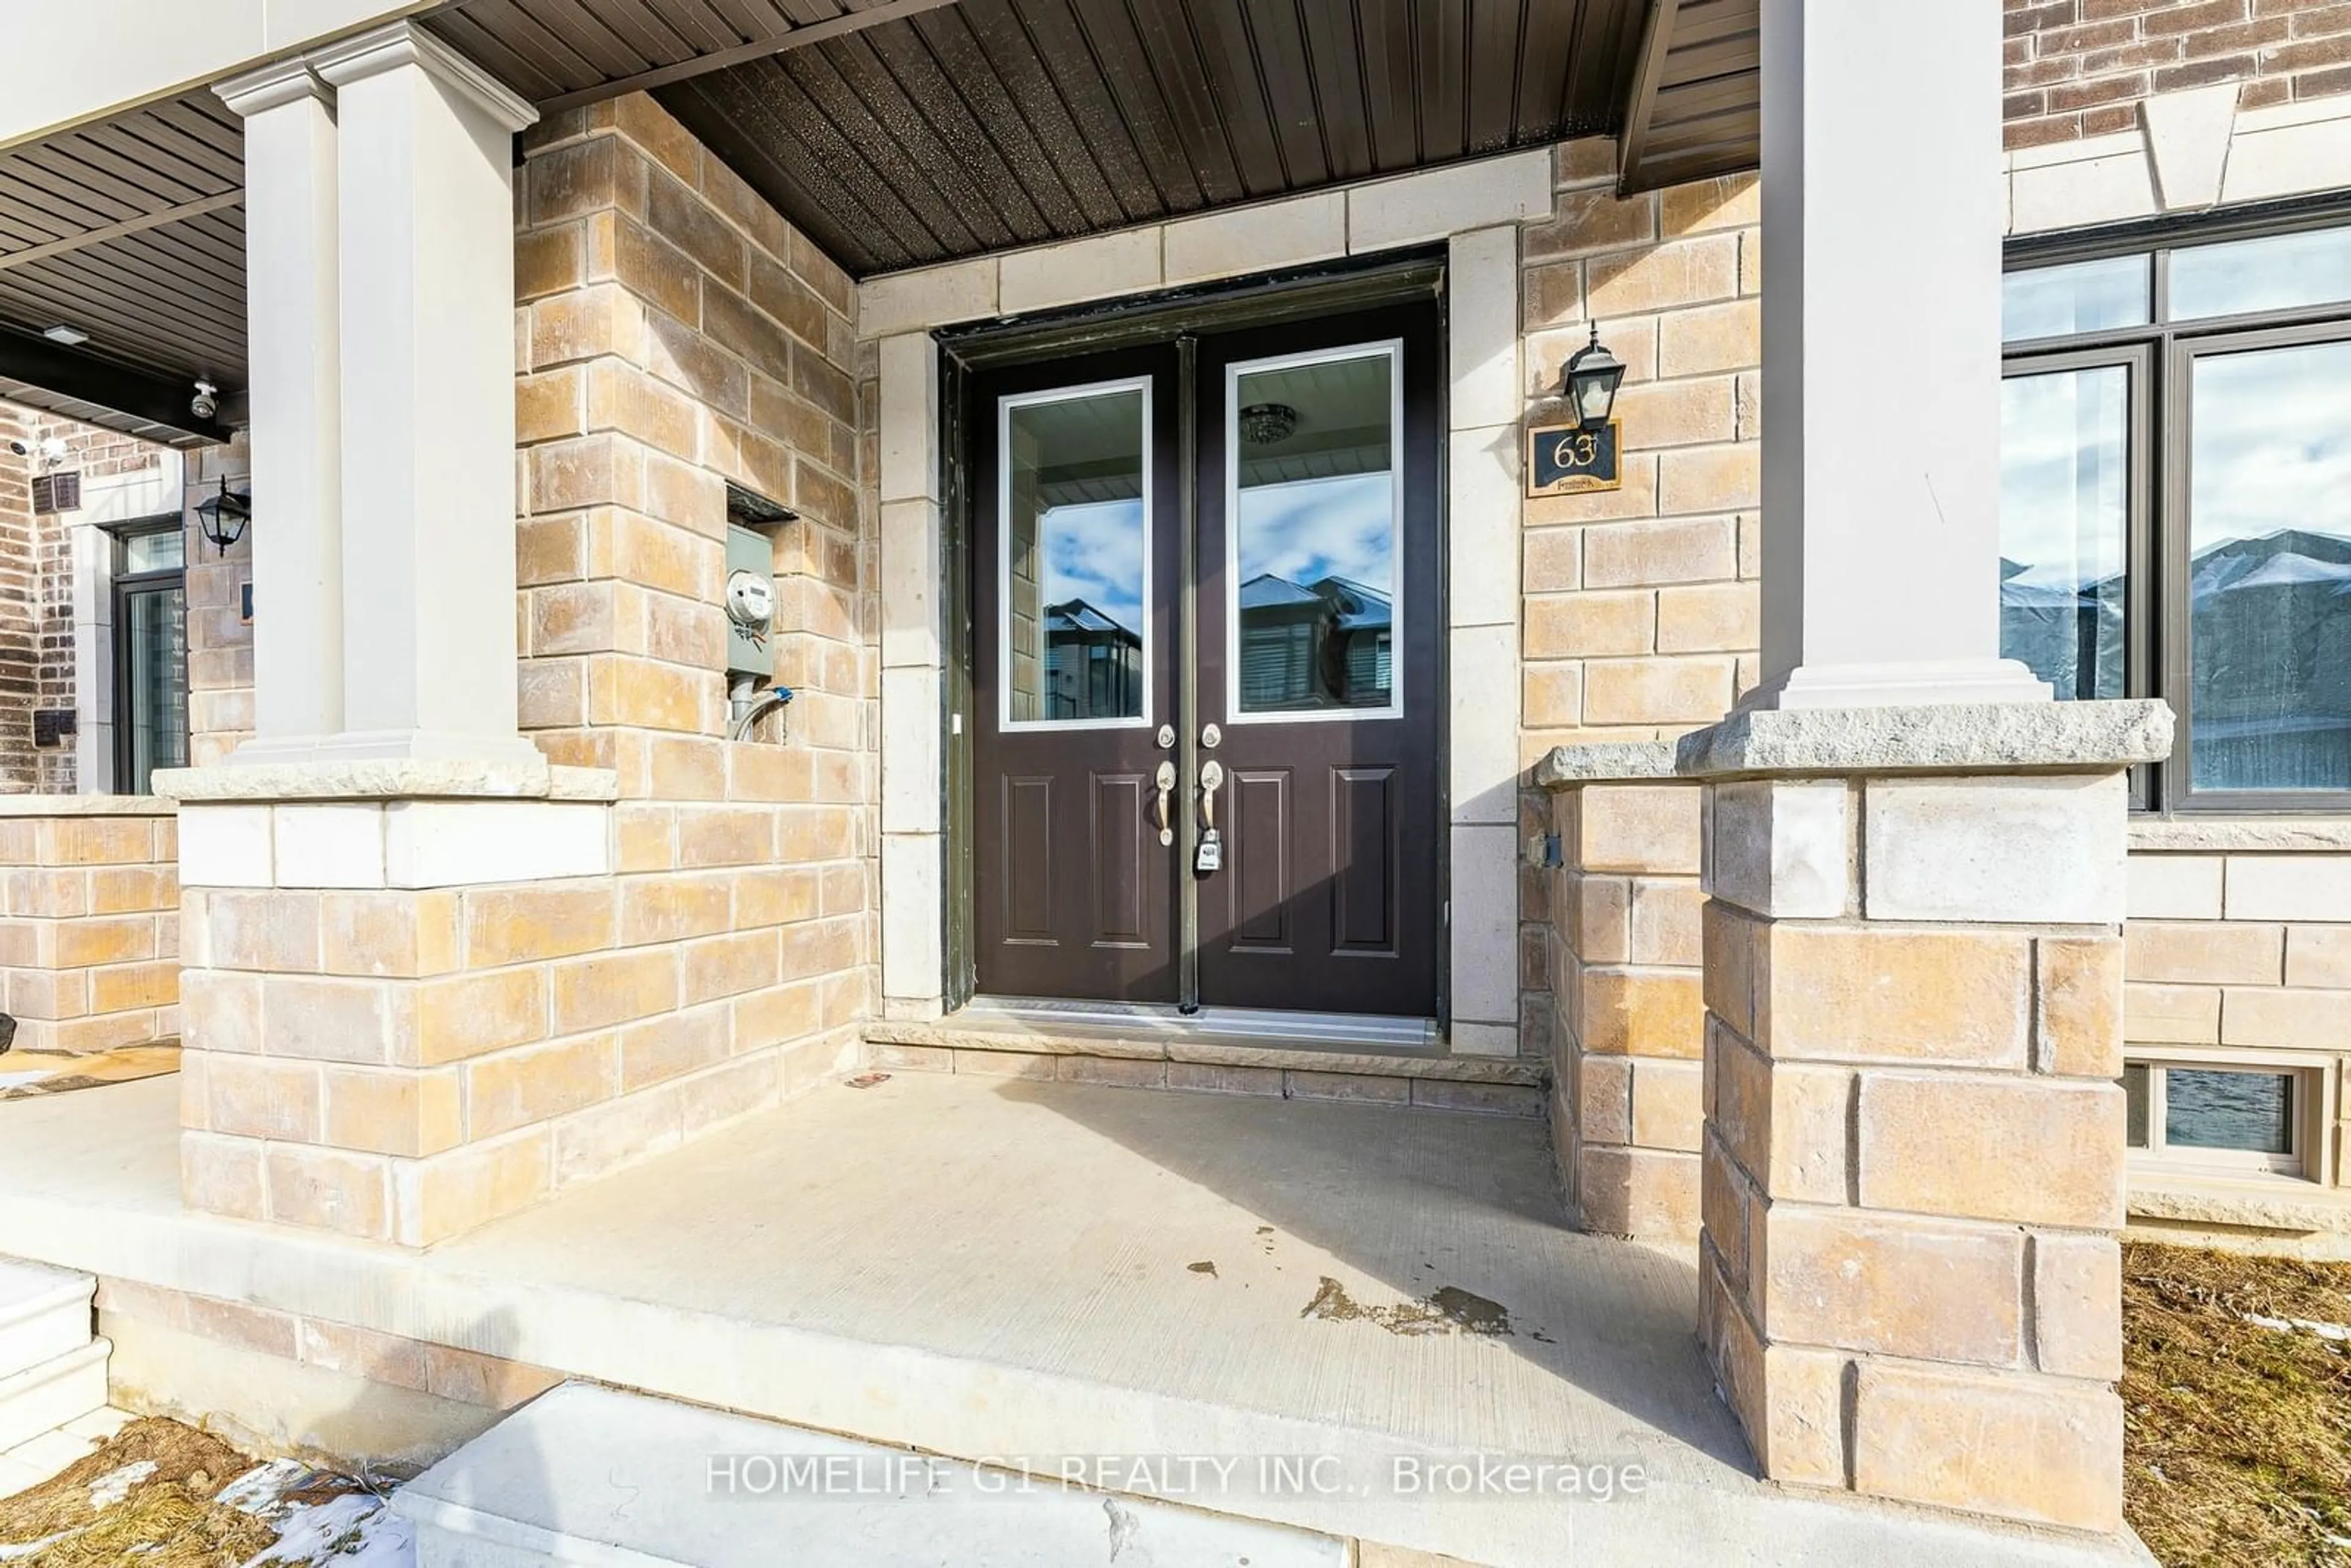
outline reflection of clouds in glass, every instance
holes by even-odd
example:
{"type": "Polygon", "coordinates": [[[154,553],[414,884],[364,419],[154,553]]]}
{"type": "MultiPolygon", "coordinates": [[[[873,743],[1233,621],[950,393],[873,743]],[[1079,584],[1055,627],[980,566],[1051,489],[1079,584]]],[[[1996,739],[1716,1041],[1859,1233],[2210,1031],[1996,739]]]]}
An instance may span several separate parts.
{"type": "Polygon", "coordinates": [[[1129,630],[1140,632],[1143,624],[1144,506],[1138,499],[1055,507],[1040,517],[1040,532],[1044,540],[1044,602],[1056,604],[1080,597],[1129,630]]]}
{"type": "Polygon", "coordinates": [[[2013,580],[2065,589],[2100,580],[2122,570],[2127,476],[2125,426],[2126,373],[2119,366],[2007,379],[2001,390],[2001,556],[2027,570],[2013,580]]]}
{"type": "Polygon", "coordinates": [[[1383,594],[1393,595],[1394,486],[1389,472],[1257,486],[1243,489],[1239,495],[1238,548],[1242,583],[1267,572],[1304,587],[1332,575],[1349,578],[1383,594]]]}
{"type": "Polygon", "coordinates": [[[2234,538],[2253,538],[2289,528],[2351,537],[2351,343],[2334,343],[2204,357],[2194,368],[2194,419],[2192,550],[2199,553],[2234,538]]]}

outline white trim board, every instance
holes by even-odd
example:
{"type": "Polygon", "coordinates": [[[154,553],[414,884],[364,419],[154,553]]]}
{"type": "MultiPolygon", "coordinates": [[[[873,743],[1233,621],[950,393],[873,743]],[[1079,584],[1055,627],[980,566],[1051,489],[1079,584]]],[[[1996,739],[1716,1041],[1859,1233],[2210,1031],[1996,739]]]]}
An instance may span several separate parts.
{"type": "Polygon", "coordinates": [[[2017,235],[2127,221],[2160,214],[2313,193],[2351,185],[2351,93],[2253,109],[2238,108],[2239,83],[2223,83],[2153,96],[2139,102],[2139,125],[2129,131],[2011,152],[2003,157],[2009,234],[2017,235]]]}

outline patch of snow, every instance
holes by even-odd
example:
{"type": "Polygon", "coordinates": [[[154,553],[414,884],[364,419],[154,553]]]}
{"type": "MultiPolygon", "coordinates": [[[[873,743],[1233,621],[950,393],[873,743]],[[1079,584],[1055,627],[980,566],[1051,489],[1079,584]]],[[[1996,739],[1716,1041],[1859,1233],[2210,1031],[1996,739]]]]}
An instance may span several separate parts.
{"type": "Polygon", "coordinates": [[[2281,1319],[2252,1313],[2241,1314],[2242,1320],[2253,1325],[2278,1332],[2307,1333],[2330,1341],[2351,1343],[2351,1325],[2327,1322],[2296,1319],[2281,1319]]]}
{"type": "Polygon", "coordinates": [[[360,1491],[291,1511],[278,1524],[278,1540],[246,1564],[246,1568],[279,1564],[293,1568],[415,1568],[413,1532],[409,1521],[391,1511],[383,1498],[360,1491]]]}
{"type": "Polygon", "coordinates": [[[13,1544],[0,1543],[0,1563],[29,1557],[65,1539],[75,1531],[66,1531],[28,1542],[13,1544]]]}
{"type": "Polygon", "coordinates": [[[273,1510],[283,1510],[285,1494],[304,1484],[316,1474],[312,1468],[292,1458],[275,1458],[232,1480],[214,1497],[216,1501],[256,1516],[267,1517],[273,1510]]]}
{"type": "Polygon", "coordinates": [[[103,1511],[125,1500],[132,1488],[151,1478],[159,1468],[153,1460],[141,1460],[124,1465],[104,1474],[91,1483],[90,1500],[94,1511],[103,1511]]]}

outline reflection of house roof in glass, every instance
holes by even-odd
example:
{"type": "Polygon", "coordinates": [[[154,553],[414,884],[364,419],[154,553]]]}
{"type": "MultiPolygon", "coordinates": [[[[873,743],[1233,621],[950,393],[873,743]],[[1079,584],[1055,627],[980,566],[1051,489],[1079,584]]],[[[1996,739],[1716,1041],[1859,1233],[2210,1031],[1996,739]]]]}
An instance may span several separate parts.
{"type": "Polygon", "coordinates": [[[2351,563],[2327,562],[2288,550],[2273,555],[2221,587],[2224,591],[2273,586],[2304,586],[2326,583],[2335,585],[2335,591],[2351,591],[2351,563]]]}
{"type": "Polygon", "coordinates": [[[1243,611],[1311,605],[1320,597],[1309,590],[1272,573],[1262,573],[1242,584],[1238,604],[1243,611]]]}
{"type": "Polygon", "coordinates": [[[1394,613],[1389,597],[1350,578],[1327,576],[1306,587],[1271,573],[1262,573],[1242,584],[1238,601],[1243,612],[1325,606],[1332,612],[1339,629],[1351,632],[1390,626],[1394,613]]]}
{"type": "Polygon", "coordinates": [[[1050,632],[1090,634],[1098,635],[1107,633],[1132,644],[1140,645],[1138,634],[1082,599],[1072,599],[1044,607],[1044,618],[1050,632]]]}
{"type": "Polygon", "coordinates": [[[1393,620],[1390,598],[1354,580],[1333,575],[1319,580],[1311,586],[1316,593],[1333,601],[1338,610],[1340,625],[1343,630],[1353,631],[1389,626],[1393,620]]]}
{"type": "MultiPolygon", "coordinates": [[[[2259,538],[2229,539],[2196,554],[2192,563],[2191,591],[2195,599],[2238,588],[2289,587],[2335,584],[2337,591],[2351,593],[2351,538],[2304,529],[2283,529],[2259,538]]],[[[2001,558],[2000,591],[2001,605],[2013,609],[2067,606],[2095,601],[2114,601],[2121,576],[2114,572],[2077,585],[2048,580],[2033,582],[2022,580],[2034,567],[2001,558]]]]}

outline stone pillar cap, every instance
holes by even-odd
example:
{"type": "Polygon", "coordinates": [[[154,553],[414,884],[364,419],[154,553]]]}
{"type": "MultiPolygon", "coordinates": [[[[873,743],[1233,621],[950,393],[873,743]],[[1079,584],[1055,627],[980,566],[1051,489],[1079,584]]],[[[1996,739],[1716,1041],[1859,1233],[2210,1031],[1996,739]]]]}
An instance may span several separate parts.
{"type": "Polygon", "coordinates": [[[1555,747],[1534,768],[1535,784],[1553,789],[1594,783],[1749,776],[2109,771],[2167,758],[2173,746],[2174,719],[2168,706],[2158,699],[1977,704],[1740,711],[1677,740],[1555,747]]]}

